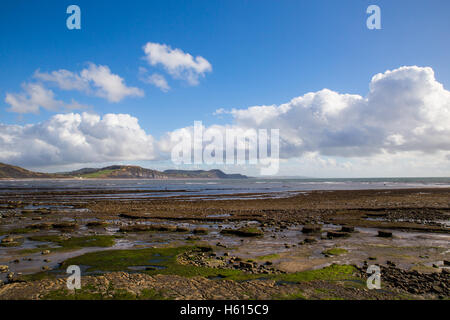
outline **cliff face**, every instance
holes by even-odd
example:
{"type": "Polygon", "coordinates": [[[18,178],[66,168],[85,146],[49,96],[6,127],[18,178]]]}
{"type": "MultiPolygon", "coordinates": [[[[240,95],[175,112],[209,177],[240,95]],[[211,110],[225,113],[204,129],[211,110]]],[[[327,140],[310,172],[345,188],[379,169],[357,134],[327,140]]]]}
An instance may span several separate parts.
{"type": "Polygon", "coordinates": [[[167,170],[163,172],[155,170],[143,168],[138,166],[120,165],[115,165],[102,168],[84,168],[79,170],[58,174],[53,174],[34,172],[15,166],[0,163],[0,179],[33,179],[37,178],[46,179],[69,178],[102,179],[230,179],[228,178],[241,179],[248,177],[238,174],[226,174],[220,170],[211,170],[207,171],[201,170],[196,170],[192,171],[186,170],[167,170]]]}

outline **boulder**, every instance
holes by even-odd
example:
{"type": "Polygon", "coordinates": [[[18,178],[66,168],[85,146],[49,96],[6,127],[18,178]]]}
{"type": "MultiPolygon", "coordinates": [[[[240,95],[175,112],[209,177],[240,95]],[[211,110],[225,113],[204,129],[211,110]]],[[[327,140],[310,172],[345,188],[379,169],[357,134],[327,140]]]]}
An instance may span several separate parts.
{"type": "Polygon", "coordinates": [[[314,233],[319,233],[321,231],[322,227],[321,225],[304,225],[302,229],[302,233],[307,233],[305,234],[314,233]]]}
{"type": "Polygon", "coordinates": [[[189,229],[185,227],[178,226],[175,231],[178,232],[188,232],[189,230],[189,229]]]}
{"type": "Polygon", "coordinates": [[[350,234],[345,232],[335,231],[328,231],[327,233],[327,237],[330,238],[341,238],[350,237],[350,234]]]}
{"type": "Polygon", "coordinates": [[[104,227],[108,225],[108,223],[104,221],[91,221],[86,224],[87,227],[104,227]]]}
{"type": "Polygon", "coordinates": [[[378,233],[378,237],[392,238],[392,232],[385,231],[379,230],[378,233]]]}
{"type": "Polygon", "coordinates": [[[1,242],[2,243],[10,243],[15,242],[15,238],[11,237],[6,237],[2,239],[1,242]]]}
{"type": "Polygon", "coordinates": [[[242,260],[239,264],[240,268],[247,269],[251,269],[253,266],[253,264],[248,262],[244,262],[242,260]]]}
{"type": "Polygon", "coordinates": [[[304,243],[316,243],[317,241],[315,238],[311,237],[307,237],[304,239],[304,243]]]}
{"type": "Polygon", "coordinates": [[[354,226],[342,226],[340,231],[342,232],[351,233],[349,232],[354,232],[355,230],[354,226]]]}
{"type": "Polygon", "coordinates": [[[77,224],[73,222],[61,222],[59,223],[53,223],[52,226],[53,228],[58,229],[75,229],[77,226],[77,224]]]}
{"type": "Polygon", "coordinates": [[[263,236],[263,232],[260,229],[251,227],[245,227],[247,228],[233,229],[223,229],[220,234],[230,235],[234,235],[242,237],[256,237],[263,236]]]}
{"type": "Polygon", "coordinates": [[[200,235],[204,235],[208,234],[208,229],[204,228],[197,228],[193,230],[193,233],[196,234],[200,235]]]}

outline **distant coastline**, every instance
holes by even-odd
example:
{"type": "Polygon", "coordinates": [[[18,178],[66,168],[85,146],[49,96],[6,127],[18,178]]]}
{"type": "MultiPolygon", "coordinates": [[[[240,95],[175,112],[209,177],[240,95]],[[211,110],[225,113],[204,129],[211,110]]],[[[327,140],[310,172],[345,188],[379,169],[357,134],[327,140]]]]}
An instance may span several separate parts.
{"type": "Polygon", "coordinates": [[[100,168],[85,168],[73,171],[61,173],[44,173],[31,171],[17,166],[0,163],[0,180],[23,180],[27,179],[38,180],[92,180],[96,179],[100,180],[109,179],[132,180],[172,180],[193,179],[200,180],[223,179],[248,179],[247,176],[239,174],[227,174],[220,170],[216,169],[208,170],[169,170],[161,171],[143,168],[139,166],[123,165],[116,165],[100,168]]]}

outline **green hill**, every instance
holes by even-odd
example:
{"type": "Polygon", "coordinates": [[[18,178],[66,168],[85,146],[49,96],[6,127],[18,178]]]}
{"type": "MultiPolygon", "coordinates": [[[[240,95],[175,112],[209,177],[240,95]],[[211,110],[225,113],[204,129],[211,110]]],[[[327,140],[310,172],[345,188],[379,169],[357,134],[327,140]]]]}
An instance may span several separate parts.
{"type": "Polygon", "coordinates": [[[216,169],[207,171],[203,170],[167,170],[163,172],[155,170],[143,168],[138,166],[124,165],[115,165],[102,168],[85,168],[69,172],[53,174],[49,173],[43,173],[30,171],[20,167],[6,164],[0,163],[0,179],[51,179],[72,178],[95,179],[231,179],[244,179],[248,177],[238,174],[228,174],[216,169]]]}

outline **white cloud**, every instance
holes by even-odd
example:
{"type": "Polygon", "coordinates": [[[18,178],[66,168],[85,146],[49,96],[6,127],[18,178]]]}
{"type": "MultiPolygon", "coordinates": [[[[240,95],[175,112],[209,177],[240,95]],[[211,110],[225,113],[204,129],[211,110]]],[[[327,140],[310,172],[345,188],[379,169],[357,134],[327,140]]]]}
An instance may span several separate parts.
{"type": "Polygon", "coordinates": [[[58,114],[41,123],[23,126],[15,125],[0,125],[0,162],[29,166],[38,166],[59,165],[81,163],[98,163],[111,161],[134,160],[150,160],[155,158],[154,143],[153,137],[147,134],[138,124],[138,119],[127,114],[107,114],[102,117],[98,115],[85,113],[80,114],[69,113],[67,114],[58,114]]]}
{"type": "Polygon", "coordinates": [[[56,111],[62,108],[69,109],[81,109],[86,107],[73,100],[70,104],[65,103],[59,100],[55,100],[53,91],[45,88],[42,84],[36,83],[25,83],[22,85],[23,91],[22,93],[7,93],[5,100],[11,107],[7,109],[7,111],[19,113],[38,113],[41,108],[51,111],[56,111]]]}
{"type": "Polygon", "coordinates": [[[112,102],[118,102],[127,96],[142,96],[144,95],[143,91],[137,88],[133,87],[127,87],[124,83],[123,79],[119,76],[111,73],[110,69],[106,66],[97,66],[91,63],[88,68],[82,70],[80,74],[82,78],[87,80],[93,82],[93,86],[96,87],[95,94],[108,100],[112,102]]]}
{"type": "Polygon", "coordinates": [[[129,96],[143,97],[144,93],[141,89],[134,87],[129,87],[124,83],[124,79],[117,74],[113,74],[108,66],[100,65],[96,65],[91,63],[78,74],[67,70],[62,69],[48,73],[42,73],[38,70],[34,73],[34,77],[42,81],[55,83],[60,89],[67,90],[75,90],[80,91],[100,97],[104,98],[111,102],[118,102],[129,96]]]}
{"type": "Polygon", "coordinates": [[[168,85],[167,81],[164,76],[158,73],[154,73],[150,75],[149,76],[146,68],[140,67],[139,70],[139,74],[141,81],[151,84],[159,88],[161,91],[166,92],[170,90],[170,86],[168,85]]]}
{"type": "MultiPolygon", "coordinates": [[[[233,122],[226,125],[213,125],[203,129],[223,133],[227,127],[243,133],[247,129],[280,129],[280,157],[289,161],[281,165],[280,175],[337,176],[401,176],[448,175],[450,168],[450,93],[436,80],[432,69],[413,66],[398,69],[375,75],[369,84],[370,90],[366,97],[352,94],[342,94],[326,89],[305,94],[280,105],[265,105],[231,110],[217,109],[215,115],[232,114],[233,122]]],[[[176,142],[172,137],[192,135],[192,125],[168,133],[159,140],[158,145],[161,151],[169,152],[176,142]]]]}
{"type": "Polygon", "coordinates": [[[185,52],[180,49],[172,49],[169,45],[149,42],[143,47],[143,49],[146,55],[146,59],[151,66],[155,66],[161,64],[172,77],[185,80],[191,85],[198,85],[198,78],[206,73],[212,71],[212,66],[206,59],[201,56],[196,56],[195,58],[190,54],[185,52]]]}
{"type": "Polygon", "coordinates": [[[165,78],[161,75],[157,73],[155,73],[153,74],[148,76],[147,81],[152,84],[159,88],[164,92],[167,92],[170,88],[165,78]]]}
{"type": "MultiPolygon", "coordinates": [[[[369,85],[369,93],[365,96],[338,93],[328,89],[304,94],[282,105],[254,106],[244,109],[227,111],[222,109],[216,114],[231,114],[234,121],[225,125],[212,125],[202,129],[214,133],[224,132],[226,128],[233,128],[244,134],[246,129],[280,129],[280,155],[284,160],[280,168],[280,175],[333,176],[446,176],[450,169],[450,92],[435,80],[433,69],[414,66],[400,68],[375,75],[369,85]]],[[[43,123],[24,126],[0,125],[0,161],[20,164],[39,165],[155,159],[168,159],[175,143],[173,137],[192,135],[192,125],[169,132],[157,141],[141,129],[136,119],[128,115],[106,115],[102,118],[84,113],[79,114],[58,115],[43,123]]]]}
{"type": "Polygon", "coordinates": [[[235,126],[246,128],[280,128],[281,142],[280,155],[285,158],[297,157],[307,152],[318,152],[325,156],[362,157],[388,152],[393,153],[407,151],[436,152],[450,149],[450,93],[436,80],[432,69],[414,66],[401,68],[375,75],[370,82],[370,90],[367,97],[348,94],[342,94],[326,89],[316,92],[308,93],[278,106],[256,106],[240,110],[231,110],[235,126]]]}
{"type": "Polygon", "coordinates": [[[89,83],[79,75],[70,71],[63,69],[58,70],[49,73],[41,73],[40,70],[35,70],[34,77],[38,79],[43,81],[56,83],[61,89],[65,90],[69,90],[88,91],[89,89],[89,83]]]}

